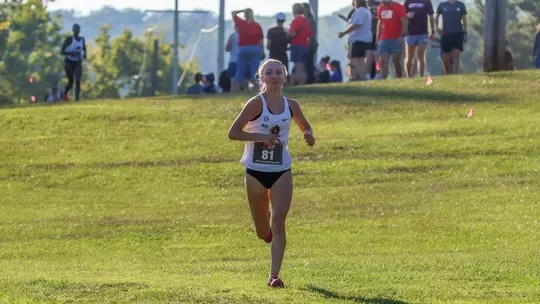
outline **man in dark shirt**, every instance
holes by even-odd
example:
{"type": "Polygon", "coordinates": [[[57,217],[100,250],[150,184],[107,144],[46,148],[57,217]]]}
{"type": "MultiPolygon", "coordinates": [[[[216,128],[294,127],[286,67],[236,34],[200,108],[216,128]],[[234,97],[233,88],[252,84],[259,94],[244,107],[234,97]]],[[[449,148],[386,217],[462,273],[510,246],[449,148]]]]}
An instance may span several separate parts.
{"type": "Polygon", "coordinates": [[[443,16],[443,29],[438,28],[438,31],[441,37],[441,48],[444,54],[444,68],[446,74],[456,74],[459,72],[460,62],[460,54],[464,49],[464,43],[467,43],[467,12],[465,4],[463,2],[456,0],[449,0],[439,4],[436,14],[436,25],[439,26],[439,17],[443,16]],[[452,68],[450,68],[451,64],[452,61],[452,68]]]}
{"type": "Polygon", "coordinates": [[[284,13],[277,13],[276,18],[277,24],[273,27],[268,30],[267,37],[267,48],[270,53],[269,58],[278,60],[282,62],[288,70],[288,57],[287,53],[288,37],[287,30],[283,27],[286,20],[286,17],[284,13]]]}

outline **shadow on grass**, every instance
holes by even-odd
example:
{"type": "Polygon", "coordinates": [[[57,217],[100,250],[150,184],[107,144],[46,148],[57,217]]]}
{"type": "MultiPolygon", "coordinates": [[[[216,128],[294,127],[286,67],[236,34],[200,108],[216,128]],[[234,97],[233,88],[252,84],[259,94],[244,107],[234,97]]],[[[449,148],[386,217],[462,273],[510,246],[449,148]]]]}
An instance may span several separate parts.
{"type": "Polygon", "coordinates": [[[326,85],[322,86],[310,86],[290,89],[288,92],[295,94],[302,94],[328,96],[344,96],[362,98],[361,100],[349,101],[344,101],[332,100],[332,102],[352,104],[369,102],[369,104],[378,99],[390,99],[398,101],[425,101],[430,102],[453,103],[480,102],[492,102],[499,101],[500,97],[493,95],[485,95],[456,93],[445,91],[437,91],[429,89],[426,90],[417,88],[406,89],[404,88],[379,87],[357,86],[337,86],[326,85]]]}
{"type": "Polygon", "coordinates": [[[309,285],[307,289],[309,291],[318,293],[324,296],[329,299],[336,299],[341,300],[352,301],[361,303],[374,304],[408,304],[404,301],[385,298],[368,298],[360,296],[347,296],[341,295],[335,292],[311,285],[309,285]]]}

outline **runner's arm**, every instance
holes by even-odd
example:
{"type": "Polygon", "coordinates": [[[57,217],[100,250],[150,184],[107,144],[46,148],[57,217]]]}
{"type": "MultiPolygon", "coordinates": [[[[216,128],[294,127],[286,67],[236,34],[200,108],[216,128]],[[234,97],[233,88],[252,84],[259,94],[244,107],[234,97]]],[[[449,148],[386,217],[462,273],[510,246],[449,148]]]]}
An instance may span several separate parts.
{"type": "Polygon", "coordinates": [[[259,133],[248,133],[243,130],[247,123],[255,118],[262,110],[262,101],[258,98],[254,98],[249,100],[233,123],[229,131],[228,136],[230,140],[246,141],[265,142],[270,135],[267,135],[259,133]]]}
{"type": "Polygon", "coordinates": [[[304,135],[304,137],[309,146],[313,146],[315,142],[315,138],[313,137],[313,133],[312,126],[304,115],[302,110],[298,101],[289,99],[289,105],[291,108],[294,122],[296,123],[304,135]]]}
{"type": "Polygon", "coordinates": [[[83,51],[84,53],[83,58],[86,59],[87,57],[87,50],[86,46],[85,39],[81,37],[81,38],[83,41],[83,51]]]}
{"type": "Polygon", "coordinates": [[[464,33],[467,34],[468,32],[467,28],[468,30],[467,16],[465,13],[462,17],[463,27],[464,33]]]}
{"type": "Polygon", "coordinates": [[[435,24],[435,20],[433,15],[429,15],[429,20],[431,28],[431,34],[435,34],[437,30],[435,24]]]}

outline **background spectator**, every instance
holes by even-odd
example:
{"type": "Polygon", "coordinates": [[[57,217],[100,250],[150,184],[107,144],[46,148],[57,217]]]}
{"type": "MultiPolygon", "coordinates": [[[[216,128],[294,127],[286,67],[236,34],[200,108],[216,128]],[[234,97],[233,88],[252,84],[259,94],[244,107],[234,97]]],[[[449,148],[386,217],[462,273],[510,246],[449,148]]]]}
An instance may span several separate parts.
{"type": "Polygon", "coordinates": [[[294,62],[296,79],[299,85],[303,85],[307,83],[307,75],[306,71],[307,59],[309,55],[310,39],[314,36],[308,19],[303,16],[304,10],[302,4],[297,3],[293,5],[293,14],[295,17],[289,30],[292,38],[290,45],[291,57],[291,61],[294,62]]]}
{"type": "MultiPolygon", "coordinates": [[[[238,26],[235,25],[234,28],[235,31],[230,35],[226,47],[226,52],[230,52],[230,55],[228,69],[228,75],[230,79],[230,86],[232,91],[236,91],[238,90],[237,86],[236,77],[237,65],[239,53],[239,41],[238,26]]],[[[220,80],[221,83],[221,77],[220,80]]]]}
{"type": "Polygon", "coordinates": [[[397,79],[403,77],[402,62],[402,56],[404,44],[404,37],[406,36],[408,23],[406,13],[403,5],[391,0],[383,0],[378,9],[378,33],[379,47],[378,51],[380,56],[381,76],[384,80],[388,77],[389,65],[389,59],[391,55],[392,57],[397,79]]]}
{"type": "Polygon", "coordinates": [[[463,2],[455,0],[451,0],[440,3],[437,9],[436,22],[437,28],[439,25],[439,17],[442,16],[443,20],[443,28],[438,30],[441,37],[441,48],[444,54],[444,69],[446,74],[456,74],[459,72],[460,62],[460,54],[464,49],[464,45],[467,41],[467,21],[466,17],[467,13],[466,7],[463,2]],[[450,63],[452,60],[452,68],[450,68],[450,63]]]}
{"type": "Polygon", "coordinates": [[[263,56],[264,35],[260,24],[255,21],[253,11],[248,8],[247,9],[234,11],[232,13],[233,20],[238,28],[239,38],[239,52],[236,75],[236,82],[242,85],[245,91],[249,86],[248,84],[251,79],[252,84],[256,87],[255,76],[258,70],[260,62],[263,56]],[[245,20],[236,15],[244,12],[245,20]],[[248,79],[245,78],[245,75],[250,75],[248,79]]]}
{"type": "Polygon", "coordinates": [[[269,58],[278,60],[282,62],[288,71],[289,67],[287,50],[288,42],[288,37],[287,30],[283,27],[286,20],[286,17],[284,13],[278,13],[276,16],[276,22],[277,24],[269,29],[267,35],[267,48],[269,51],[269,58]]]}

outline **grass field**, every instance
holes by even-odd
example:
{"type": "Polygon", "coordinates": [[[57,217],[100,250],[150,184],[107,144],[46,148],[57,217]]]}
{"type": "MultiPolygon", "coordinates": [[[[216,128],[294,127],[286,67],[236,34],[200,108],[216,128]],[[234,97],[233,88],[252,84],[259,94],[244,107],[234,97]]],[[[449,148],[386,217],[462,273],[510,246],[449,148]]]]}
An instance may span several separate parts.
{"type": "Polygon", "coordinates": [[[227,140],[227,130],[248,96],[196,99],[160,98],[44,105],[0,109],[0,303],[352,303],[540,303],[540,72],[527,72],[435,78],[432,86],[426,86],[424,79],[321,86],[287,90],[287,95],[300,101],[315,130],[316,147],[306,147],[299,131],[292,132],[291,145],[295,192],[288,220],[288,246],[281,275],[288,288],[281,291],[265,287],[269,269],[269,247],[254,234],[243,186],[243,169],[239,161],[244,144],[227,140]],[[464,117],[472,106],[477,114],[471,118],[464,117]]]}

